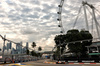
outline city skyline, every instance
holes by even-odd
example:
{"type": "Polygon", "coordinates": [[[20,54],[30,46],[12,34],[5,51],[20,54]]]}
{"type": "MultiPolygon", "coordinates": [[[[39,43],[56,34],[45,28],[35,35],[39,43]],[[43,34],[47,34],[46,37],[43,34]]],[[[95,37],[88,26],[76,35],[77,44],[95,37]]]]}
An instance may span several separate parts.
{"type": "MultiPolygon", "coordinates": [[[[4,52],[5,56],[7,54],[21,54],[26,53],[26,49],[30,47],[28,47],[28,42],[26,42],[26,46],[22,47],[21,44],[22,46],[22,42],[21,42],[18,44],[16,44],[16,48],[12,47],[12,43],[10,42],[8,42],[4,47],[4,52]]],[[[2,54],[3,50],[2,48],[0,51],[0,54],[2,54]]]]}

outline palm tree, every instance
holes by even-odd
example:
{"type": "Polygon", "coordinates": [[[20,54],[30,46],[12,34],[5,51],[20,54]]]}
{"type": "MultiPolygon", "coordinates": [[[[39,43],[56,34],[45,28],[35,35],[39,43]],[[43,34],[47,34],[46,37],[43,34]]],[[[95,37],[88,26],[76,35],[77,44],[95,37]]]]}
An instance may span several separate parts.
{"type": "Polygon", "coordinates": [[[38,50],[39,51],[43,50],[42,49],[39,45],[38,50]]]}
{"type": "Polygon", "coordinates": [[[36,43],[34,41],[31,46],[34,48],[36,47],[36,43]]]}
{"type": "Polygon", "coordinates": [[[28,49],[27,48],[26,53],[28,56],[30,51],[28,49]]]}
{"type": "MultiPolygon", "coordinates": [[[[38,48],[38,51],[41,51],[42,49],[40,45],[38,48]]],[[[42,57],[42,54],[40,53],[37,54],[41,57],[42,57]]]]}

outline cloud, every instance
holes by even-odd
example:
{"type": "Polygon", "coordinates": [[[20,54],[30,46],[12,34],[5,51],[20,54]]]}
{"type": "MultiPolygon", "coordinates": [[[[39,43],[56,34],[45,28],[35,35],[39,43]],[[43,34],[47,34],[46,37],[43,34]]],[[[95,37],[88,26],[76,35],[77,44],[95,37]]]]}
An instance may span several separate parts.
{"type": "Polygon", "coordinates": [[[52,50],[54,46],[54,42],[55,44],[54,39],[55,35],[52,35],[47,38],[45,37],[43,38],[39,41],[37,41],[37,47],[41,46],[42,47],[42,51],[52,51],[52,50]]]}
{"type": "MultiPolygon", "coordinates": [[[[16,42],[21,41],[23,41],[23,43],[30,42],[28,43],[36,42],[38,46],[40,45],[44,48],[43,51],[47,50],[52,49],[52,48],[55,44],[54,40],[53,40],[56,34],[60,34],[61,29],[59,27],[58,29],[59,22],[57,20],[58,16],[57,12],[59,11],[58,5],[59,5],[61,0],[30,0],[0,0],[0,26],[0,31],[2,35],[6,34],[10,40],[12,40],[16,42]],[[9,33],[9,34],[7,33],[8,31],[9,33]]],[[[70,29],[71,29],[75,21],[79,8],[82,4],[82,0],[65,0],[62,11],[62,21],[65,31],[65,32],[70,29]]],[[[83,17],[84,19],[83,11],[80,16],[75,27],[81,29],[83,27],[85,27],[85,23],[83,17]]],[[[96,0],[88,0],[88,2],[93,4],[97,9],[100,9],[99,5],[100,1],[96,0]]],[[[90,18],[88,15],[89,21],[90,19],[90,18]]],[[[99,20],[99,16],[97,17],[99,20]]],[[[89,23],[90,24],[91,22],[89,22],[89,23]]],[[[88,25],[90,26],[92,25],[88,25]]]]}
{"type": "Polygon", "coordinates": [[[33,34],[34,32],[35,35],[39,33],[35,30],[37,29],[33,30],[34,29],[29,27],[27,28],[23,28],[21,31],[22,34],[33,34]]]}

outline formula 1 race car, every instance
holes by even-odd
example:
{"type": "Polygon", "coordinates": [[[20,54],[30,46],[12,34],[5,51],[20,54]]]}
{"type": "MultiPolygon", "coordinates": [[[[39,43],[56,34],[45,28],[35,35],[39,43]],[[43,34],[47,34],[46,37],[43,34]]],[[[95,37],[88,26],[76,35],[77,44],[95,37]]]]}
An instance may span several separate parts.
{"type": "Polygon", "coordinates": [[[57,61],[56,60],[56,64],[66,64],[66,62],[64,61],[59,61],[61,60],[57,61]]]}

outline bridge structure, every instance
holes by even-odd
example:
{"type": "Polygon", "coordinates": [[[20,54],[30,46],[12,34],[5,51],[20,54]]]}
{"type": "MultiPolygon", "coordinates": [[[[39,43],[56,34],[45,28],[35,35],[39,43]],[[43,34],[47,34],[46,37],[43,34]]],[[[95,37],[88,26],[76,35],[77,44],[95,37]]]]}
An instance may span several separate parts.
{"type": "Polygon", "coordinates": [[[39,53],[46,54],[52,54],[56,51],[43,51],[45,52],[41,52],[39,53]]]}

